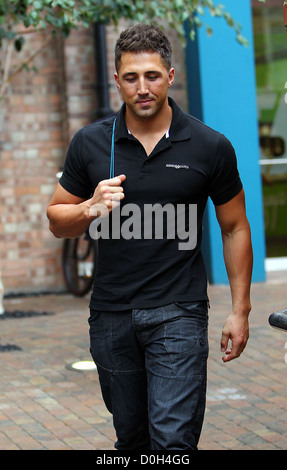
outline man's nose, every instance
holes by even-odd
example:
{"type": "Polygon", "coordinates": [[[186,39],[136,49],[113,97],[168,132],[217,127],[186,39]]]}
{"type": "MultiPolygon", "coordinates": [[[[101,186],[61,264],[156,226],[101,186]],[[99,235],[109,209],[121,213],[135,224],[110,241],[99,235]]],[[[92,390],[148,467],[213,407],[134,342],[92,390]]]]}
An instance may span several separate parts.
{"type": "Polygon", "coordinates": [[[138,83],[138,94],[144,95],[142,94],[148,94],[149,92],[149,91],[146,80],[144,79],[146,78],[141,78],[138,83]]]}

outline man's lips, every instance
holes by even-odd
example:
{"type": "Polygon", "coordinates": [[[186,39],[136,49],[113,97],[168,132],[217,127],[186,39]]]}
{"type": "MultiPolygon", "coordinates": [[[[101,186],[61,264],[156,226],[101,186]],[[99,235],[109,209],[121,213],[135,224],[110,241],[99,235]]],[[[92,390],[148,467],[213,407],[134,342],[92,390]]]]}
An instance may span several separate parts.
{"type": "Polygon", "coordinates": [[[152,101],[154,101],[150,98],[146,98],[146,99],[137,100],[137,104],[139,104],[141,106],[145,106],[151,104],[152,101]]]}

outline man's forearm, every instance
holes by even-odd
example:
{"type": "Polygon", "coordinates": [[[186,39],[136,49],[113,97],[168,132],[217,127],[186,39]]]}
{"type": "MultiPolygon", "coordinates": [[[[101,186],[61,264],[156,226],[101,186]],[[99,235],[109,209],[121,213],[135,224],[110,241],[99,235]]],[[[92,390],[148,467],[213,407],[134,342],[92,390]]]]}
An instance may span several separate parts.
{"type": "Polygon", "coordinates": [[[54,236],[58,238],[76,238],[82,235],[86,231],[90,224],[94,219],[94,217],[90,217],[86,206],[83,202],[79,204],[58,204],[50,206],[47,211],[47,215],[49,220],[49,227],[54,236]]]}
{"type": "Polygon", "coordinates": [[[248,319],[251,308],[251,303],[250,296],[253,259],[250,228],[249,223],[246,216],[244,191],[242,189],[240,193],[227,203],[216,207],[216,213],[219,224],[221,228],[223,244],[224,258],[230,285],[232,301],[232,311],[224,323],[221,340],[221,351],[224,352],[223,361],[228,362],[240,356],[246,346],[249,336],[249,323],[248,319]],[[228,346],[231,341],[231,348],[228,346]]]}
{"type": "Polygon", "coordinates": [[[96,188],[92,197],[86,200],[73,195],[67,191],[58,183],[57,187],[47,210],[47,215],[50,222],[50,229],[56,238],[77,238],[85,232],[93,220],[101,216],[107,216],[112,209],[117,206],[124,197],[122,185],[126,178],[125,174],[119,176],[106,180],[101,181],[96,188]]]}
{"type": "Polygon", "coordinates": [[[249,224],[247,224],[245,228],[242,228],[230,234],[222,234],[223,240],[224,257],[230,285],[233,307],[233,312],[237,314],[248,315],[251,308],[250,295],[250,291],[253,263],[253,257],[249,224]]]}
{"type": "Polygon", "coordinates": [[[245,349],[249,336],[249,322],[248,318],[251,310],[250,291],[253,261],[251,241],[249,226],[247,222],[246,228],[242,228],[230,234],[223,234],[224,255],[226,267],[230,284],[232,300],[232,312],[225,321],[222,332],[221,343],[221,351],[225,353],[222,358],[223,362],[229,362],[239,357],[245,349]],[[231,341],[231,347],[229,347],[229,341],[231,341]]]}

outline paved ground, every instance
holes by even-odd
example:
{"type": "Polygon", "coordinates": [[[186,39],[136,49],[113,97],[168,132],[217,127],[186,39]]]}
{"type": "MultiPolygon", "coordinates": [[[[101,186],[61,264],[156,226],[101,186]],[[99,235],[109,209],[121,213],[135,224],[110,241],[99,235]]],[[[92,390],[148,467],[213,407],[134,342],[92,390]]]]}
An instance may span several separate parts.
{"type": "MultiPolygon", "coordinates": [[[[113,450],[114,434],[111,418],[102,401],[96,372],[79,372],[69,368],[70,363],[80,360],[90,360],[88,349],[88,298],[78,299],[68,295],[49,295],[32,297],[7,299],[5,305],[8,312],[23,309],[27,311],[50,312],[54,314],[19,318],[4,318],[0,320],[0,346],[17,345],[21,350],[0,352],[0,450],[113,450]]],[[[251,336],[248,348],[240,359],[229,364],[222,364],[219,343],[222,324],[230,308],[230,298],[227,286],[210,286],[209,291],[212,308],[210,315],[210,348],[207,411],[200,446],[201,450],[287,450],[287,332],[270,328],[267,317],[274,311],[287,307],[287,281],[285,273],[276,273],[263,284],[253,284],[252,292],[253,310],[251,318],[251,336]]]]}

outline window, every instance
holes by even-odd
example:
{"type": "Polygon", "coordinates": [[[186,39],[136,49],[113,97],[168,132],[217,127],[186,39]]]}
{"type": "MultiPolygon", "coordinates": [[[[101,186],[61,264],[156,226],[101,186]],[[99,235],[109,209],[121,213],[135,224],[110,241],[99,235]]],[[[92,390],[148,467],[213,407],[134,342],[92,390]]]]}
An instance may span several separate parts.
{"type": "Polygon", "coordinates": [[[287,140],[287,40],[284,26],[283,13],[283,0],[269,0],[264,4],[253,0],[253,19],[256,71],[258,112],[260,143],[260,160],[263,188],[265,228],[267,257],[276,257],[287,256],[287,140]]]}

